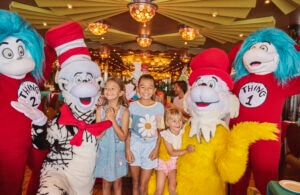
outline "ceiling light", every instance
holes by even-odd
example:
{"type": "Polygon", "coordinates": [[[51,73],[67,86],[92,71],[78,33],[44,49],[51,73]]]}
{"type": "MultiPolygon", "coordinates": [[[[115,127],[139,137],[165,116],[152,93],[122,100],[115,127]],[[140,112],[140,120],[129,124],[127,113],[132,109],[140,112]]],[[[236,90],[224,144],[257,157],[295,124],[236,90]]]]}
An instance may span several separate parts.
{"type": "Polygon", "coordinates": [[[187,51],[183,51],[180,56],[180,58],[181,62],[186,63],[188,63],[190,61],[191,57],[188,53],[187,51]]]}
{"type": "Polygon", "coordinates": [[[109,25],[103,21],[99,21],[97,22],[91,23],[88,25],[88,29],[95,35],[102,35],[106,33],[109,27],[109,25]]]}
{"type": "Polygon", "coordinates": [[[179,31],[179,33],[183,40],[188,40],[188,41],[196,39],[194,38],[199,35],[199,31],[198,30],[188,26],[182,25],[181,24],[179,31]]]}
{"type": "Polygon", "coordinates": [[[108,46],[105,45],[101,47],[99,51],[100,57],[103,59],[107,59],[110,55],[110,50],[108,46]]]}
{"type": "Polygon", "coordinates": [[[157,6],[157,5],[152,3],[152,0],[132,0],[132,2],[128,4],[129,11],[132,18],[138,22],[142,22],[144,23],[150,21],[154,16],[158,7],[157,6]]]}
{"type": "Polygon", "coordinates": [[[147,47],[151,45],[152,41],[152,38],[148,35],[146,34],[142,34],[138,36],[136,40],[137,40],[137,44],[142,47],[147,47]]]}
{"type": "Polygon", "coordinates": [[[212,17],[217,17],[218,16],[218,12],[216,11],[212,13],[212,17]]]}

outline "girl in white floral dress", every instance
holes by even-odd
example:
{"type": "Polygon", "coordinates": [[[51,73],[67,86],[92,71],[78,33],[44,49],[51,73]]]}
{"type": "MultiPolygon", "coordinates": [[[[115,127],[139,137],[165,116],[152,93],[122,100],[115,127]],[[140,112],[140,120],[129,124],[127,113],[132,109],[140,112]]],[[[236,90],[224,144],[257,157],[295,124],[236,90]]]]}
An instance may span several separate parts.
{"type": "Polygon", "coordinates": [[[158,130],[163,129],[164,127],[164,106],[160,102],[156,102],[154,98],[156,90],[154,78],[150,74],[145,74],[140,77],[138,83],[137,92],[139,93],[140,99],[134,102],[130,103],[129,108],[131,124],[130,127],[130,134],[126,141],[126,158],[130,165],[130,169],[132,177],[133,187],[133,195],[143,195],[147,194],[148,188],[148,183],[153,170],[153,169],[157,167],[157,162],[159,146],[160,140],[158,130]]]}

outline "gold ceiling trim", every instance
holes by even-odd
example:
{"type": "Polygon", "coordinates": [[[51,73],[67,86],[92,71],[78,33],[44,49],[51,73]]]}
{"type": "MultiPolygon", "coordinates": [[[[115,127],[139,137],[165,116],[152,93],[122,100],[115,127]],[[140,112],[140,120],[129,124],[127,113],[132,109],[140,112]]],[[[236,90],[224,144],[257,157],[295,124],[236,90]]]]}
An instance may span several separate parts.
{"type": "Polygon", "coordinates": [[[261,28],[268,27],[274,27],[275,25],[275,18],[271,16],[269,17],[257,18],[253,19],[243,20],[234,22],[230,25],[223,25],[213,29],[204,28],[200,29],[200,34],[202,34],[207,37],[217,41],[221,43],[231,42],[234,43],[240,40],[242,40],[246,38],[250,33],[261,28]],[[238,36],[242,33],[243,37],[238,36]]]}
{"type": "MultiPolygon", "coordinates": [[[[226,1],[222,0],[212,0],[208,1],[200,0],[158,0],[154,2],[159,6],[157,12],[178,22],[192,27],[197,29],[204,37],[199,37],[192,41],[187,41],[188,45],[184,45],[185,41],[181,39],[178,33],[162,35],[151,35],[153,41],[174,47],[198,47],[205,43],[205,38],[209,38],[221,43],[231,42],[235,42],[243,39],[237,35],[242,33],[246,35],[262,27],[274,26],[275,22],[274,18],[270,17],[258,19],[244,20],[250,11],[256,4],[256,0],[230,0],[226,1]],[[213,10],[218,13],[217,17],[212,17],[213,10]]],[[[127,5],[129,0],[63,0],[34,0],[39,7],[30,6],[12,1],[10,5],[10,10],[18,12],[23,17],[37,29],[48,29],[69,20],[73,20],[79,22],[84,29],[91,22],[102,20],[128,11],[127,5]],[[67,9],[66,4],[72,4],[73,9],[67,9]],[[43,21],[47,22],[48,26],[42,24],[43,21]]],[[[115,30],[110,28],[104,36],[103,40],[89,32],[85,32],[86,38],[105,44],[112,45],[131,41],[135,42],[138,31],[135,35],[115,30]]],[[[284,0],[290,2],[293,0],[284,0]]]]}
{"type": "Polygon", "coordinates": [[[75,7],[92,7],[97,6],[101,7],[102,5],[106,7],[109,6],[113,7],[118,6],[121,4],[127,5],[127,3],[123,0],[113,0],[115,1],[107,0],[34,0],[39,7],[49,7],[53,8],[54,7],[66,7],[67,4],[71,4],[75,7]]]}
{"type": "Polygon", "coordinates": [[[135,41],[137,35],[127,33],[113,29],[109,28],[106,34],[99,36],[93,35],[91,32],[87,31],[86,30],[84,34],[85,38],[89,39],[93,41],[101,43],[103,46],[103,44],[107,44],[111,45],[116,44],[123,42],[129,42],[134,40],[135,41]],[[103,37],[104,39],[101,38],[103,37]]]}
{"type": "Polygon", "coordinates": [[[161,35],[153,36],[152,35],[153,41],[161,43],[167,45],[169,45],[176,48],[193,47],[199,47],[200,45],[204,45],[205,41],[206,41],[205,37],[198,36],[192,41],[186,41],[181,38],[179,34],[180,33],[169,33],[171,34],[167,34],[161,35]],[[188,44],[185,44],[186,43],[188,44]]]}
{"type": "Polygon", "coordinates": [[[298,7],[300,6],[300,0],[272,0],[273,3],[285,14],[287,14],[293,11],[298,7]]]}

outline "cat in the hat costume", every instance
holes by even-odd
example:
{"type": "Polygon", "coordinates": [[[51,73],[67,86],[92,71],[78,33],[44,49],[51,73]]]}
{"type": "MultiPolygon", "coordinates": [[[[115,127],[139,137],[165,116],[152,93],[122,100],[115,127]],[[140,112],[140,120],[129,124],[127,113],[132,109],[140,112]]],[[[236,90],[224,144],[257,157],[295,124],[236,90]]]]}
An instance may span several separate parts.
{"type": "Polygon", "coordinates": [[[211,48],[203,51],[192,59],[190,66],[192,70],[189,80],[190,90],[187,95],[187,105],[191,115],[190,120],[186,124],[182,142],[182,148],[186,148],[190,144],[195,145],[195,151],[184,155],[178,158],[177,171],[177,181],[176,194],[204,194],[219,195],[226,194],[226,182],[232,183],[237,182],[242,175],[245,169],[248,155],[248,148],[250,144],[260,139],[269,139],[273,140],[277,139],[276,133],[278,130],[275,125],[267,123],[261,124],[253,122],[248,122],[238,124],[230,130],[223,119],[228,115],[232,118],[238,116],[239,103],[237,97],[230,92],[233,86],[233,82],[228,71],[230,68],[227,54],[222,50],[215,48],[211,48]],[[257,129],[261,129],[259,134],[255,133],[257,129]]]}
{"type": "MultiPolygon", "coordinates": [[[[295,49],[295,41],[284,32],[276,28],[263,28],[251,34],[242,44],[236,55],[234,62],[234,67],[236,72],[234,76],[235,82],[233,91],[238,97],[241,104],[239,114],[237,118],[231,120],[231,124],[234,125],[246,121],[267,122],[275,124],[281,130],[281,119],[283,106],[286,98],[293,95],[300,93],[300,77],[298,76],[300,72],[300,52],[295,49]]],[[[255,184],[261,194],[265,194],[267,185],[270,180],[278,180],[278,168],[280,156],[281,140],[279,139],[275,141],[260,141],[252,145],[249,150],[249,160],[247,170],[244,175],[238,183],[231,186],[231,195],[242,195],[247,194],[247,189],[252,171],[253,173],[255,184]]]]}
{"type": "Polygon", "coordinates": [[[11,101],[21,101],[40,109],[41,97],[39,86],[43,85],[44,79],[43,75],[44,73],[44,42],[42,38],[33,28],[30,24],[29,24],[16,13],[4,10],[0,10],[0,100],[1,104],[0,109],[0,125],[1,129],[0,146],[0,194],[19,195],[22,191],[22,187],[26,164],[31,168],[32,175],[28,187],[27,194],[35,194],[38,187],[40,171],[43,160],[45,156],[45,152],[33,148],[31,138],[31,126],[32,120],[16,110],[11,106],[11,101]]]}
{"type": "MultiPolygon", "coordinates": [[[[66,22],[47,31],[45,37],[46,44],[55,49],[61,69],[58,75],[58,84],[63,96],[65,104],[62,106],[58,116],[47,124],[41,125],[33,125],[33,140],[35,145],[39,148],[49,148],[50,150],[44,162],[41,172],[41,179],[38,194],[69,194],[86,195],[92,193],[95,178],[93,176],[96,158],[98,142],[96,136],[112,125],[111,121],[104,121],[95,124],[95,112],[100,92],[101,73],[98,65],[91,61],[90,55],[83,38],[83,29],[77,22],[66,22]]],[[[25,108],[22,112],[29,113],[34,113],[38,111],[30,108],[25,108]]],[[[18,104],[17,106],[21,111],[24,105],[18,104]]]]}

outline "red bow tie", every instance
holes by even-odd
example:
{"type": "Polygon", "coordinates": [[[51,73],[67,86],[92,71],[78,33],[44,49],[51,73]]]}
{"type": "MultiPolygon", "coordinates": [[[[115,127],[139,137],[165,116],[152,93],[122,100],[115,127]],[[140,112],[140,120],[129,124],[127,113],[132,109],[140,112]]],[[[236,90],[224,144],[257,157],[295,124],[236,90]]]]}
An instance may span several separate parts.
{"type": "Polygon", "coordinates": [[[70,144],[73,145],[80,146],[82,142],[82,139],[84,130],[86,130],[92,134],[92,135],[97,136],[99,135],[112,125],[112,121],[108,120],[93,124],[87,124],[85,121],[76,119],[73,115],[68,106],[64,104],[61,108],[61,114],[58,120],[58,124],[65,125],[69,125],[76,126],[78,129],[78,131],[76,135],[71,139],[70,144]]]}

